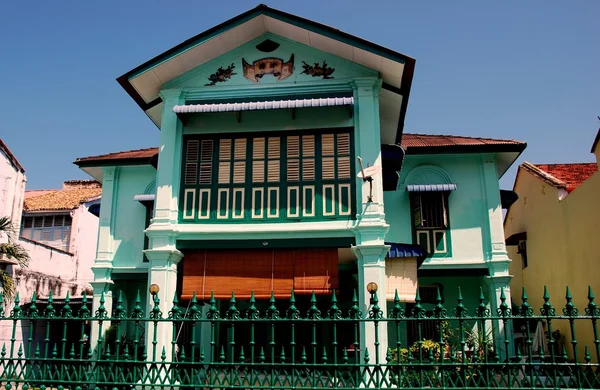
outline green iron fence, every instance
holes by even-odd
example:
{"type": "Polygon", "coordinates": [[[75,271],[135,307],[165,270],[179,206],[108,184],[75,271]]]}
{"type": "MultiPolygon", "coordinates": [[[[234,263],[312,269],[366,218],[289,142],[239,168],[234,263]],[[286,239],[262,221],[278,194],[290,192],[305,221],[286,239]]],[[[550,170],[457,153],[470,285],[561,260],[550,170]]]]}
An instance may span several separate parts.
{"type": "Polygon", "coordinates": [[[521,305],[512,307],[502,293],[498,311],[492,312],[482,293],[477,307],[466,308],[459,290],[457,303],[446,309],[439,294],[432,310],[426,310],[417,292],[416,302],[408,312],[397,297],[384,319],[376,294],[367,313],[361,313],[356,296],[349,302],[338,302],[334,292],[321,310],[314,294],[303,309],[293,292],[289,300],[277,301],[272,297],[262,310],[253,298],[243,304],[232,297],[229,302],[198,302],[195,297],[185,305],[175,301],[169,313],[162,313],[156,295],[147,317],[138,297],[126,313],[121,294],[114,303],[112,313],[108,313],[103,299],[93,313],[85,295],[77,311],[68,296],[61,308],[51,297],[43,307],[35,298],[26,306],[20,306],[18,296],[10,313],[0,312],[1,322],[13,324],[10,345],[4,345],[0,353],[0,378],[5,389],[107,389],[138,388],[228,389],[381,388],[497,388],[600,388],[596,361],[600,358],[600,345],[597,326],[600,313],[590,289],[587,306],[582,313],[575,306],[568,288],[565,305],[555,310],[546,291],[543,306],[536,312],[523,292],[521,305]],[[581,326],[593,327],[594,345],[584,347],[582,357],[575,330],[581,326]],[[553,335],[558,322],[567,322],[571,340],[560,349],[553,335]],[[543,339],[546,348],[532,348],[536,343],[535,325],[542,321],[550,337],[543,339]],[[513,327],[524,331],[523,345],[515,347],[513,333],[501,331],[513,327]],[[91,323],[97,324],[97,339],[91,347],[88,337],[91,323]],[[371,345],[360,346],[362,328],[370,332],[371,345]],[[23,343],[16,341],[18,332],[24,332],[23,343]],[[407,332],[413,336],[410,345],[405,345],[407,332]],[[160,334],[171,334],[170,340],[160,340],[160,334]],[[381,345],[388,335],[393,345],[381,345]]]}

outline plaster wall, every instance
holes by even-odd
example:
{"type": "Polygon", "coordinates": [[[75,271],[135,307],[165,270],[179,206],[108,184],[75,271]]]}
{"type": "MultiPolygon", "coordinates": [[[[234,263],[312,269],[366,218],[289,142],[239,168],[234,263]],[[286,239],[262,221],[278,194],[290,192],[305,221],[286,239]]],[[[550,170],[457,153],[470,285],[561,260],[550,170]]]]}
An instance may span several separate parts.
{"type": "MultiPolygon", "coordinates": [[[[538,311],[543,303],[543,288],[547,287],[552,303],[557,309],[557,313],[561,313],[565,303],[565,294],[566,286],[570,287],[574,302],[582,315],[588,302],[588,285],[597,294],[600,290],[600,283],[597,276],[600,272],[600,253],[595,246],[600,228],[600,204],[597,197],[600,192],[600,174],[596,172],[560,202],[559,191],[531,174],[521,169],[515,187],[520,199],[510,208],[505,224],[505,236],[527,231],[527,250],[528,266],[522,269],[521,255],[516,253],[516,247],[509,247],[509,252],[513,261],[509,272],[514,275],[513,288],[516,303],[520,305],[519,293],[522,287],[526,288],[530,304],[538,311]]],[[[593,330],[589,320],[576,321],[579,356],[582,358],[585,344],[593,350],[593,330]]],[[[569,356],[573,356],[568,321],[553,321],[553,327],[560,330],[569,356]]]]}

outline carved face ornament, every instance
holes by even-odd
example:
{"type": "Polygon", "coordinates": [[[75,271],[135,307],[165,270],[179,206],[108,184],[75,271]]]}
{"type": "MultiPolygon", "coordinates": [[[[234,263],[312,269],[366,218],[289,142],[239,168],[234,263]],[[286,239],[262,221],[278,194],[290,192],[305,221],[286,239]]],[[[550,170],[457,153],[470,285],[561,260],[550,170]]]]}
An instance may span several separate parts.
{"type": "Polygon", "coordinates": [[[287,62],[283,62],[283,60],[278,58],[265,58],[254,61],[252,64],[248,63],[245,59],[242,59],[243,70],[243,74],[245,78],[257,84],[264,75],[273,75],[279,82],[288,78],[294,73],[294,56],[293,53],[287,62]]]}

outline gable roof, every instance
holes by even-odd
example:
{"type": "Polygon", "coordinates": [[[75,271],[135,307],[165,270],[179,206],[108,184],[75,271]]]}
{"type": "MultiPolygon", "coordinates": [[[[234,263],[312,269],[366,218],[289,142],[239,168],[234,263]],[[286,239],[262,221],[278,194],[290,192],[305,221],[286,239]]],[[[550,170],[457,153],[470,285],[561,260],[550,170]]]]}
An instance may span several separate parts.
{"type": "Polygon", "coordinates": [[[394,112],[398,119],[396,137],[397,142],[402,132],[414,70],[415,60],[405,55],[325,25],[260,4],[256,7],[189,39],[131,70],[118,78],[118,82],[159,128],[162,109],[162,101],[158,93],[163,84],[239,46],[267,33],[271,33],[360,64],[380,72],[384,84],[380,99],[386,101],[379,106],[394,112]]]}
{"type": "Polygon", "coordinates": [[[150,164],[153,157],[158,154],[159,150],[156,146],[152,148],[139,149],[117,152],[113,152],[101,155],[81,157],[76,159],[74,163],[80,167],[111,165],[131,165],[150,164]]]}
{"type": "MultiPolygon", "coordinates": [[[[597,149],[598,144],[600,141],[600,127],[597,133],[594,141],[592,145],[591,152],[591,153],[595,153],[596,147],[597,149]]],[[[599,118],[600,120],[600,117],[599,118]]]]}
{"type": "Polygon", "coordinates": [[[545,182],[555,187],[564,189],[569,193],[576,189],[588,178],[593,174],[598,171],[598,167],[596,163],[576,163],[554,164],[533,164],[525,161],[520,167],[533,174],[545,182]]]}
{"type": "Polygon", "coordinates": [[[514,140],[497,139],[448,135],[416,134],[404,134],[402,138],[401,146],[406,149],[406,154],[428,154],[449,153],[460,152],[458,153],[479,152],[491,151],[498,152],[521,152],[527,147],[526,143],[514,140]]]}
{"type": "Polygon", "coordinates": [[[8,147],[3,141],[4,140],[0,139],[0,150],[4,152],[8,159],[15,168],[24,174],[25,170],[14,155],[12,153],[8,147]]]}
{"type": "Polygon", "coordinates": [[[41,195],[33,196],[27,196],[27,190],[24,202],[24,211],[65,211],[74,209],[82,203],[95,198],[101,195],[102,189],[100,188],[79,188],[77,189],[68,189],[54,190],[46,192],[41,195]]]}

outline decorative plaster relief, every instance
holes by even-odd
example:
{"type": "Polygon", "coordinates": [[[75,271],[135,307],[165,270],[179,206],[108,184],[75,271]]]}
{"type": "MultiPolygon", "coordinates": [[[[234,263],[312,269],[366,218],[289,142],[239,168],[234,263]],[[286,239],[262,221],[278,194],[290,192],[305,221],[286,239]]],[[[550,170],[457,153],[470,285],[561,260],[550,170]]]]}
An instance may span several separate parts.
{"type": "Polygon", "coordinates": [[[320,64],[314,62],[314,66],[309,65],[304,61],[302,61],[303,65],[302,64],[303,71],[300,73],[309,75],[313,77],[321,77],[324,79],[331,79],[335,78],[331,75],[335,72],[335,68],[329,67],[324,59],[321,66],[320,64]]]}
{"type": "Polygon", "coordinates": [[[260,59],[255,61],[251,64],[242,58],[243,76],[247,79],[257,84],[264,75],[273,75],[279,82],[288,78],[294,73],[294,55],[292,54],[289,60],[285,62],[281,59],[272,57],[260,59]]]}
{"type": "Polygon", "coordinates": [[[238,74],[232,71],[235,69],[235,65],[233,63],[226,68],[219,67],[216,72],[212,74],[208,77],[209,83],[205,84],[205,86],[213,86],[220,82],[225,82],[229,80],[232,76],[238,74]]]}

